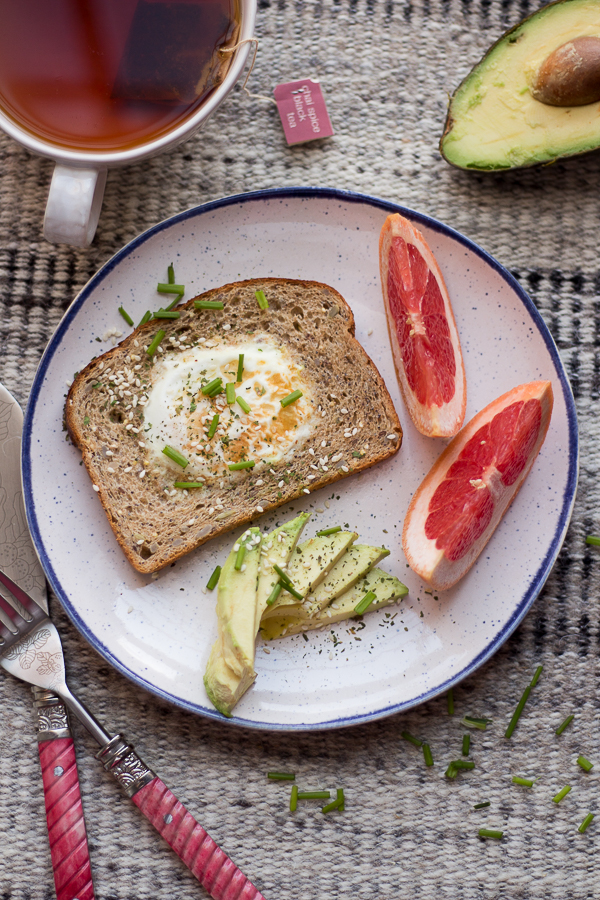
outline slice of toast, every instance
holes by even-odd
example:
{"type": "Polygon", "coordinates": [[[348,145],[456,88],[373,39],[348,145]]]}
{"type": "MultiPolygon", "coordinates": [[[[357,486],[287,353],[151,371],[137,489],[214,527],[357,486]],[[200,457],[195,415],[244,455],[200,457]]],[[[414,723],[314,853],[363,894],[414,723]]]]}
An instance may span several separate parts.
{"type": "Polygon", "coordinates": [[[265,278],[225,285],[177,307],[179,319],[152,319],[76,375],[66,401],[66,423],[71,439],[78,448],[116,536],[129,561],[140,572],[152,574],[212,538],[249,522],[265,512],[391,457],[400,448],[403,431],[382,377],[354,336],[354,317],[338,291],[318,282],[265,278]],[[222,377],[221,393],[202,392],[215,377],[222,377]],[[195,301],[223,303],[222,309],[196,307],[195,301]],[[224,389],[229,381],[237,398],[230,403],[224,389]],[[255,292],[263,292],[269,308],[260,307],[255,292]],[[300,391],[302,396],[283,406],[280,401],[300,391]],[[176,451],[175,461],[163,452],[167,446],[176,451]],[[157,349],[152,345],[160,330],[164,332],[157,349]],[[179,487],[184,481],[202,487],[179,487]]]}

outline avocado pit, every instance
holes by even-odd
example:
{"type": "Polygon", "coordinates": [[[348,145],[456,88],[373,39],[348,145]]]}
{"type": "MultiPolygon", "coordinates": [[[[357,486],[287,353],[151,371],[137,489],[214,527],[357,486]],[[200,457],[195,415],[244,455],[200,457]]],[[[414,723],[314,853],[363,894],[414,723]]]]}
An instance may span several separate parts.
{"type": "Polygon", "coordinates": [[[571,40],[556,48],[542,63],[531,86],[531,94],[537,100],[550,106],[561,107],[583,106],[600,100],[600,37],[590,36],[582,36],[571,40]]]}

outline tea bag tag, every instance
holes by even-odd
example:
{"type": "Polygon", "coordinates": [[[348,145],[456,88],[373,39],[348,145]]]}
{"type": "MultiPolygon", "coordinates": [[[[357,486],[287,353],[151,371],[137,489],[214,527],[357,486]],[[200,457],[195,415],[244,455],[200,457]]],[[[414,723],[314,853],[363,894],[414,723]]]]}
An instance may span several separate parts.
{"type": "Polygon", "coordinates": [[[328,115],[326,106],[319,82],[311,79],[304,79],[279,85],[274,90],[275,99],[288,145],[294,145],[333,136],[334,132],[328,115]]]}

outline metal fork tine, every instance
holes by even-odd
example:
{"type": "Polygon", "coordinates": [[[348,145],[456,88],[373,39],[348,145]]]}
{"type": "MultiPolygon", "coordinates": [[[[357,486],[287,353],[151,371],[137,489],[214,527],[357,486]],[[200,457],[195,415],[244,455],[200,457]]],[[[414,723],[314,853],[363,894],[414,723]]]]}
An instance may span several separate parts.
{"type": "MultiPolygon", "coordinates": [[[[25,621],[29,622],[32,619],[30,614],[20,601],[2,586],[0,590],[0,597],[11,606],[14,611],[25,621]]],[[[14,615],[11,614],[13,618],[14,620],[14,615]]]]}
{"type": "Polygon", "coordinates": [[[27,593],[8,577],[5,573],[0,570],[0,581],[23,606],[30,614],[34,614],[34,609],[39,609],[38,605],[32,599],[27,593]]]}

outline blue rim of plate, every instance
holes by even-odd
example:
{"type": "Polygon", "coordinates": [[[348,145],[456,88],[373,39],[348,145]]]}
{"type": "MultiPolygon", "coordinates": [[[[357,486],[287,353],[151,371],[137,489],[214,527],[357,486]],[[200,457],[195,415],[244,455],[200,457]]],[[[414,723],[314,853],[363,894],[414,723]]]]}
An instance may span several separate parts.
{"type": "Polygon", "coordinates": [[[179,707],[217,721],[247,728],[269,731],[318,731],[362,724],[413,708],[454,687],[486,662],[510,636],[522,620],[543,588],[562,545],[569,523],[575,499],[578,475],[578,432],[575,404],[570,385],[553,338],[535,305],[513,276],[486,251],[454,229],[426,215],[392,202],[361,193],[331,188],[291,187],[268,189],[234,195],[194,207],[161,222],[147,230],[130,242],[105,263],[83,288],[69,307],[46,348],[35,376],[24,418],[22,448],[22,472],[25,509],[31,535],[47,579],[70,619],[91,646],[118,671],[139,686],[179,707]],[[569,458],[568,477],[557,526],[551,544],[531,584],[511,617],[502,630],[474,660],[442,684],[412,699],[371,712],[318,723],[276,724],[249,720],[235,716],[227,719],[217,712],[179,698],[157,687],[121,663],[87,627],[74,608],[59,579],[46,552],[38,525],[32,487],[30,455],[32,434],[32,422],[46,372],[60,342],[77,312],[91,293],[119,263],[154,235],[176,223],[194,219],[209,212],[232,205],[265,200],[314,198],[371,205],[388,214],[397,213],[453,239],[477,255],[498,273],[519,298],[545,342],[561,387],[567,411],[569,439],[569,458]]]}

